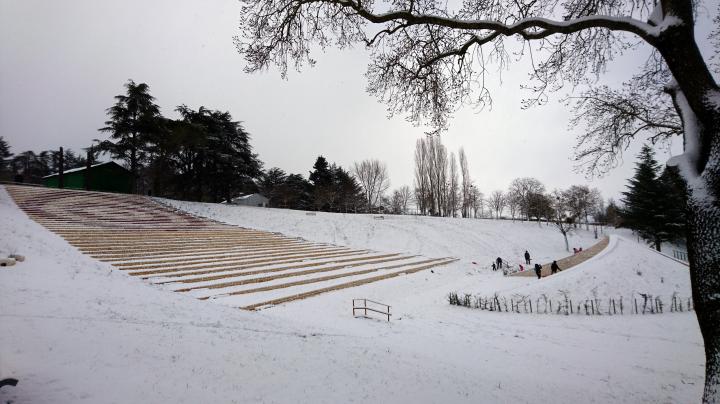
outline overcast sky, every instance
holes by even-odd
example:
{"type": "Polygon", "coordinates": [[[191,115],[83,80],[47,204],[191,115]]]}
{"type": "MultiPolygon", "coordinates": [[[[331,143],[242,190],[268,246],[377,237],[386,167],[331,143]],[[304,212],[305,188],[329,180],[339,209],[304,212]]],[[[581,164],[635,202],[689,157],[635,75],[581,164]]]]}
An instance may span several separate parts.
{"type": "MultiPolygon", "coordinates": [[[[276,70],[250,75],[243,73],[244,62],[231,41],[238,31],[240,4],[234,0],[135,0],[113,1],[87,0],[0,0],[0,133],[10,144],[13,152],[68,147],[76,150],[89,145],[90,140],[107,136],[96,131],[106,119],[105,112],[128,79],[148,83],[165,117],[177,117],[174,108],[181,104],[229,111],[252,134],[252,145],[267,168],[275,166],[306,176],[319,153],[348,169],[354,161],[375,157],[387,163],[393,188],[412,184],[413,145],[426,129],[410,125],[401,116],[388,119],[385,107],[365,92],[368,57],[364,49],[330,50],[315,55],[319,64],[283,81],[276,70]]],[[[519,63],[502,75],[502,85],[492,83],[494,108],[480,112],[465,108],[458,112],[442,139],[452,152],[464,145],[473,179],[486,196],[495,189],[505,189],[514,177],[535,176],[550,189],[586,182],[601,189],[604,195],[617,197],[632,174],[634,156],[642,143],[638,141],[625,156],[624,165],[592,183],[573,171],[572,149],[578,130],[568,128],[569,112],[557,101],[571,89],[555,94],[549,105],[521,111],[520,100],[528,94],[519,89],[527,75],[527,65],[519,63]]],[[[644,58],[642,52],[624,56],[614,64],[603,80],[614,85],[629,77],[644,58]]],[[[672,147],[676,153],[682,144],[678,138],[672,147]]]]}

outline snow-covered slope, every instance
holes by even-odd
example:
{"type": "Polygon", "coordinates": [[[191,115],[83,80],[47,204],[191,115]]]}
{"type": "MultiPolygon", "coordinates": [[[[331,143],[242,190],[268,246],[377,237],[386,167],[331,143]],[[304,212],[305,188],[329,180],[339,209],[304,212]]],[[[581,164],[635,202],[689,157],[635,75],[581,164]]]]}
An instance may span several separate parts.
{"type": "MultiPolygon", "coordinates": [[[[468,263],[468,258],[445,268],[335,292],[258,312],[247,312],[197,300],[189,296],[160,290],[88,257],[26,217],[0,187],[0,253],[17,252],[26,256],[28,261],[0,271],[0,372],[18,377],[18,386],[0,388],[0,402],[34,403],[201,402],[335,403],[538,402],[570,403],[583,402],[697,402],[702,393],[703,345],[693,313],[676,313],[659,316],[573,317],[498,314],[449,306],[444,299],[447,292],[465,287],[475,290],[532,285],[533,279],[509,278],[468,263]],[[373,297],[392,305],[393,321],[352,318],[350,307],[352,297],[373,297]]],[[[507,229],[507,239],[495,240],[488,236],[488,248],[513,250],[524,236],[507,229]]],[[[347,244],[361,247],[365,237],[355,240],[347,233],[347,244]]],[[[312,234],[296,234],[312,240],[312,234]]]]}
{"type": "MultiPolygon", "coordinates": [[[[534,262],[546,263],[567,255],[561,234],[551,226],[522,222],[385,215],[383,220],[375,219],[373,215],[361,215],[318,212],[313,216],[301,211],[179,201],[158,199],[163,203],[188,212],[223,222],[251,228],[279,232],[313,241],[333,243],[352,247],[431,256],[448,256],[460,258],[459,262],[439,271],[435,285],[444,285],[443,295],[452,290],[483,294],[492,293],[537,295],[544,294],[551,296],[563,290],[578,298],[630,296],[642,293],[669,298],[674,292],[683,297],[690,297],[690,284],[687,267],[662,255],[627,237],[625,230],[612,235],[609,246],[594,258],[561,274],[543,279],[504,277],[487,269],[496,256],[500,256],[515,264],[522,262],[522,255],[526,249],[532,253],[534,262]]],[[[596,242],[593,232],[580,228],[570,235],[570,245],[586,248],[596,242]]]]}
{"type": "MultiPolygon", "coordinates": [[[[501,220],[483,220],[413,216],[384,215],[382,219],[376,219],[375,215],[314,212],[310,215],[303,211],[203,203],[158,199],[159,201],[193,214],[244,227],[277,232],[314,241],[382,251],[416,254],[432,257],[456,257],[466,262],[475,261],[487,268],[498,255],[514,263],[521,263],[524,250],[529,250],[535,261],[548,262],[555,258],[567,255],[562,235],[551,226],[544,224],[516,222],[501,220]]],[[[569,236],[571,246],[586,248],[596,242],[592,231],[579,229],[569,236]]]]}
{"type": "Polygon", "coordinates": [[[646,294],[668,298],[675,293],[684,298],[691,296],[689,271],[687,266],[620,236],[612,235],[608,247],[599,254],[579,266],[571,268],[556,275],[518,287],[501,290],[506,294],[518,294],[536,296],[543,294],[550,296],[556,295],[562,290],[582,299],[591,298],[595,295],[605,298],[623,296],[628,297],[646,294]]]}

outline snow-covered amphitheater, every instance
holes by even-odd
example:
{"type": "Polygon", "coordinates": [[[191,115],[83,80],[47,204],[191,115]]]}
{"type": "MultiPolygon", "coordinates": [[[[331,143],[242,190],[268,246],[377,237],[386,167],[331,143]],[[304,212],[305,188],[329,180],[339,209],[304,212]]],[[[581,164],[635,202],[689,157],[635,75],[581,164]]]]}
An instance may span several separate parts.
{"type": "Polygon", "coordinates": [[[561,234],[544,223],[403,216],[346,215],[163,200],[137,196],[7,185],[0,188],[0,252],[25,255],[25,261],[0,269],[0,376],[11,374],[20,381],[16,387],[0,389],[0,402],[31,403],[180,402],[360,402],[558,402],[645,403],[698,401],[703,387],[704,350],[694,312],[678,312],[649,315],[540,315],[474,310],[447,304],[450,291],[477,295],[573,297],[690,296],[688,267],[642,245],[621,231],[606,228],[596,240],[594,233],[578,227],[570,236],[570,245],[588,250],[609,235],[584,261],[555,275],[539,279],[493,272],[489,266],[498,255],[516,266],[527,249],[537,263],[568,257],[561,234]],[[352,301],[357,297],[391,305],[391,321],[382,316],[353,316],[352,301]]]}
{"type": "Polygon", "coordinates": [[[208,299],[240,308],[255,309],[318,295],[325,292],[352,287],[416,272],[452,262],[452,258],[434,258],[347,248],[324,243],[314,243],[269,232],[237,227],[197,217],[169,208],[150,199],[139,196],[34,187],[8,186],[8,191],[21,209],[37,222],[61,236],[80,251],[135,276],[174,291],[187,292],[200,299],[208,299]]]}

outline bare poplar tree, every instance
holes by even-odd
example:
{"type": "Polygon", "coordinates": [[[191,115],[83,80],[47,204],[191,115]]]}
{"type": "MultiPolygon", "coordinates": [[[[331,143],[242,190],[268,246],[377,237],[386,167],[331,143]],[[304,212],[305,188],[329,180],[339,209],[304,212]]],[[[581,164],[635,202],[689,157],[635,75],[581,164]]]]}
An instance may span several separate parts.
{"type": "MultiPolygon", "coordinates": [[[[563,84],[582,85],[601,75],[618,52],[646,48],[653,54],[640,73],[649,77],[657,96],[647,97],[650,106],[662,99],[679,115],[684,141],[684,153],[672,159],[686,181],[688,197],[688,249],[695,307],[706,350],[706,379],[703,401],[720,403],[720,305],[716,303],[720,290],[720,218],[720,90],[708,59],[701,53],[695,36],[696,10],[702,3],[698,0],[642,0],[620,1],[576,0],[509,0],[446,2],[431,0],[402,0],[371,2],[355,0],[243,0],[240,38],[236,38],[237,48],[247,61],[246,71],[255,72],[276,64],[284,77],[289,65],[299,69],[304,63],[315,63],[310,55],[311,45],[347,47],[360,43],[369,47],[372,59],[367,72],[369,92],[388,104],[390,112],[406,114],[413,122],[428,122],[438,130],[447,127],[448,119],[461,103],[473,103],[482,106],[492,102],[484,78],[491,70],[487,64],[498,63],[502,67],[524,55],[532,55],[529,90],[531,95],[523,105],[530,106],[546,101],[549,92],[562,88],[563,84]],[[503,38],[511,36],[519,38],[523,46],[512,55],[503,38]]],[[[599,144],[600,155],[617,156],[619,139],[633,139],[637,134],[647,135],[658,129],[637,130],[621,125],[619,131],[599,129],[588,145],[599,144]]],[[[716,27],[711,42],[717,49],[719,33],[716,27]]],[[[712,10],[711,18],[718,22],[718,10],[712,10]]]]}
{"type": "Polygon", "coordinates": [[[368,208],[371,211],[376,206],[378,201],[389,187],[389,179],[386,165],[376,159],[369,159],[358,163],[354,163],[353,169],[353,173],[357,178],[364,193],[368,208]]]}
{"type": "Polygon", "coordinates": [[[450,195],[449,188],[451,187],[450,178],[448,173],[449,163],[447,150],[438,136],[429,135],[416,141],[415,160],[415,189],[416,198],[419,208],[423,214],[442,216],[447,215],[450,210],[450,195]]]}
{"type": "Polygon", "coordinates": [[[461,188],[462,198],[462,217],[470,217],[470,192],[472,185],[472,180],[470,176],[469,171],[467,159],[465,153],[464,148],[461,147],[458,154],[461,174],[462,176],[462,184],[461,188]]]}
{"type": "Polygon", "coordinates": [[[430,197],[430,181],[427,145],[426,139],[417,139],[416,144],[414,159],[415,166],[414,171],[415,199],[418,209],[422,215],[428,214],[432,204],[430,197]]]}
{"type": "Polygon", "coordinates": [[[456,158],[454,153],[451,152],[449,156],[449,185],[446,190],[448,194],[447,201],[447,216],[457,217],[457,212],[461,204],[461,186],[459,178],[459,172],[456,158]]]}
{"type": "Polygon", "coordinates": [[[439,136],[429,136],[430,166],[431,182],[433,197],[435,203],[434,214],[441,216],[447,216],[446,208],[447,204],[448,170],[448,157],[447,150],[440,140],[439,136]]]}

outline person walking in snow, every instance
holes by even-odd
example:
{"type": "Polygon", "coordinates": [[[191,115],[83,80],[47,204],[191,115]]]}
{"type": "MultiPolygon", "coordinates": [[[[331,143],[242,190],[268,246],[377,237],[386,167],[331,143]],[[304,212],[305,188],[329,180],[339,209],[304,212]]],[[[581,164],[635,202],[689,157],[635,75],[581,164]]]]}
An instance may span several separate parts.
{"type": "Polygon", "coordinates": [[[501,269],[502,267],[503,260],[499,257],[497,257],[496,261],[498,269],[501,269]]]}
{"type": "Polygon", "coordinates": [[[561,270],[560,269],[556,261],[554,260],[551,265],[551,274],[554,274],[561,270]]]}
{"type": "Polygon", "coordinates": [[[529,252],[526,250],[524,254],[525,260],[527,265],[530,265],[531,261],[529,252]]]}
{"type": "Polygon", "coordinates": [[[541,279],[541,275],[542,267],[541,265],[536,263],[534,267],[536,275],[537,275],[538,279],[541,279]]]}
{"type": "Polygon", "coordinates": [[[497,267],[494,261],[492,264],[492,270],[495,271],[497,270],[497,267]]]}

